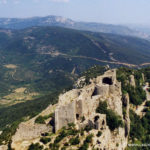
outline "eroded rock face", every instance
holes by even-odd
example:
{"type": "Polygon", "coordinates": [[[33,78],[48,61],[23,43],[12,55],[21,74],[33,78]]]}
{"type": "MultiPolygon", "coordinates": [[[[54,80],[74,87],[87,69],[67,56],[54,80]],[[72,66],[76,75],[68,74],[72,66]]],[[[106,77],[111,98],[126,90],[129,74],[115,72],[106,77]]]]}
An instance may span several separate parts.
{"type": "Polygon", "coordinates": [[[60,95],[59,100],[58,106],[55,111],[55,130],[56,132],[63,127],[68,125],[68,123],[74,123],[78,129],[83,128],[87,125],[91,126],[93,129],[93,134],[95,134],[94,139],[93,145],[95,145],[94,149],[95,148],[110,149],[119,149],[117,150],[124,149],[127,145],[127,139],[130,128],[129,111],[129,98],[127,95],[122,99],[124,99],[122,103],[122,100],[121,83],[116,80],[116,70],[109,70],[103,75],[98,77],[91,80],[91,84],[86,86],[81,89],[74,89],[62,95],[60,95]],[[96,109],[98,106],[100,101],[107,101],[108,107],[110,109],[111,109],[117,113],[122,119],[125,124],[125,128],[120,127],[113,132],[112,133],[106,123],[106,115],[104,114],[98,114],[96,113],[96,109]],[[127,113],[125,118],[123,118],[123,109],[122,111],[123,102],[126,102],[126,111],[127,113]],[[100,131],[102,132],[102,136],[98,138],[97,136],[96,138],[96,131],[100,131]],[[83,116],[84,117],[84,121],[82,121],[83,116]]]}
{"type": "MultiPolygon", "coordinates": [[[[92,144],[94,149],[118,150],[122,150],[126,148],[128,140],[128,137],[130,129],[129,108],[129,98],[128,94],[123,96],[121,90],[121,83],[116,80],[116,70],[109,70],[103,75],[98,77],[91,80],[91,84],[86,86],[80,89],[74,89],[65,93],[60,95],[58,104],[54,106],[50,106],[39,115],[47,115],[53,112],[55,113],[55,132],[56,132],[63,127],[68,125],[68,123],[74,123],[77,129],[85,128],[87,125],[93,128],[90,132],[94,135],[92,144]],[[107,125],[106,114],[102,114],[96,113],[96,109],[98,106],[100,101],[106,101],[109,109],[111,109],[119,115],[122,119],[126,127],[120,127],[112,132],[107,125]],[[99,130],[102,134],[99,138],[97,135],[99,130]],[[123,106],[126,111],[126,115],[123,115],[123,106]]],[[[33,143],[39,142],[42,133],[50,131],[50,126],[46,125],[47,124],[42,125],[34,123],[36,117],[28,121],[20,124],[15,135],[12,138],[12,147],[16,150],[27,150],[30,144],[33,143]]]]}
{"type": "Polygon", "coordinates": [[[130,85],[134,87],[136,86],[134,75],[130,75],[130,85]]]}
{"type": "Polygon", "coordinates": [[[126,109],[126,113],[124,117],[125,123],[125,135],[126,137],[129,136],[130,128],[130,123],[129,110],[130,107],[129,102],[129,95],[127,94],[125,94],[122,98],[124,108],[126,109]]]}
{"type": "Polygon", "coordinates": [[[7,150],[8,148],[8,146],[6,145],[1,145],[0,148],[0,150],[7,150]]]}
{"type": "MultiPolygon", "coordinates": [[[[24,122],[21,123],[18,128],[15,134],[12,138],[12,142],[11,147],[16,150],[27,150],[29,146],[31,143],[35,143],[39,141],[40,138],[42,133],[49,132],[51,129],[49,125],[45,124],[37,124],[36,125],[35,120],[37,116],[28,121],[24,122]]],[[[50,105],[48,108],[41,113],[38,115],[40,115],[44,116],[49,114],[54,111],[55,106],[50,105]]]]}

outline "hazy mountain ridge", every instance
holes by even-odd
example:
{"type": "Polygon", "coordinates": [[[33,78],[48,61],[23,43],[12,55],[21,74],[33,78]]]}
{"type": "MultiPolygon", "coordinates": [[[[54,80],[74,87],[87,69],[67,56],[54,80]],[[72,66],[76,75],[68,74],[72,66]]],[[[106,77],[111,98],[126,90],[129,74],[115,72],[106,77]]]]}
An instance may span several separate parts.
{"type": "Polygon", "coordinates": [[[123,35],[140,37],[142,38],[149,39],[149,35],[140,31],[135,30],[130,28],[126,26],[120,25],[116,25],[99,23],[89,22],[79,22],[66,18],[59,16],[47,16],[45,17],[41,17],[23,18],[0,18],[0,27],[3,28],[17,29],[21,29],[29,27],[38,26],[57,26],[70,28],[75,29],[93,31],[97,32],[110,33],[123,35]]]}

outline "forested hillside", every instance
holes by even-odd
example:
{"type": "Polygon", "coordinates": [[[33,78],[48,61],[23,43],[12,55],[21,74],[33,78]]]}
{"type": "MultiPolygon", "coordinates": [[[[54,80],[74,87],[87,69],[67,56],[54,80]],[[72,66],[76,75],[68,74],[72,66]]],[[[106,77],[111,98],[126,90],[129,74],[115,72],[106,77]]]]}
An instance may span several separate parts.
{"type": "MultiPolygon", "coordinates": [[[[149,64],[150,56],[150,42],[141,39],[110,34],[97,33],[93,32],[81,31],[56,27],[34,27],[20,30],[1,29],[0,32],[0,117],[0,130],[5,128],[8,125],[34,115],[38,113],[52,103],[58,102],[56,98],[58,94],[72,88],[74,82],[81,74],[83,72],[92,66],[97,65],[108,65],[113,68],[122,66],[133,67],[142,67],[143,62],[149,64]]],[[[133,104],[139,104],[143,101],[138,100],[143,96],[138,95],[135,100],[132,101],[133,104]]],[[[136,88],[136,92],[142,94],[140,88],[136,88]]],[[[149,76],[149,72],[147,71],[145,76],[149,76]]],[[[88,76],[87,82],[88,82],[90,75],[84,74],[88,76]]],[[[5,131],[9,133],[12,128],[5,131]]],[[[16,125],[15,126],[11,132],[14,132],[16,125]]],[[[93,71],[96,75],[100,73],[93,71]]],[[[127,87],[127,92],[131,89],[127,87]]]]}

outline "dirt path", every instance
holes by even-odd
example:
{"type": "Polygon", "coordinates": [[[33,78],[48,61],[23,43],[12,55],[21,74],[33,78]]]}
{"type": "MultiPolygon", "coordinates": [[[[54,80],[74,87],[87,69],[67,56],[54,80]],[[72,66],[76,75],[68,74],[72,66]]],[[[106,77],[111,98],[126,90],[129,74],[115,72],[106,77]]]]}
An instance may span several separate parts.
{"type": "Polygon", "coordinates": [[[142,64],[138,65],[140,66],[145,66],[150,65],[150,63],[144,63],[142,64]]]}
{"type": "Polygon", "coordinates": [[[112,55],[114,54],[110,53],[109,55],[112,61],[104,60],[92,57],[85,56],[79,55],[77,55],[73,56],[68,54],[57,52],[50,52],[46,53],[42,53],[42,54],[47,55],[51,55],[55,57],[59,56],[63,56],[67,57],[76,58],[88,59],[104,63],[113,64],[121,65],[129,67],[138,67],[143,66],[150,65],[150,63],[145,63],[137,65],[123,62],[116,60],[112,55]]]}
{"type": "Polygon", "coordinates": [[[145,101],[139,106],[138,107],[135,112],[136,114],[142,117],[144,113],[143,112],[144,109],[148,107],[145,106],[146,101],[145,101]]]}
{"type": "Polygon", "coordinates": [[[115,64],[122,65],[130,67],[136,67],[137,65],[126,63],[121,62],[117,61],[111,61],[103,60],[96,58],[84,56],[78,55],[80,56],[74,56],[66,54],[60,53],[58,54],[64,56],[75,58],[77,58],[88,59],[93,60],[104,63],[115,64]]]}
{"type": "Polygon", "coordinates": [[[147,90],[148,86],[147,84],[146,86],[142,88],[145,90],[146,94],[146,100],[139,106],[138,107],[135,112],[136,114],[142,117],[145,113],[142,111],[146,108],[147,108],[145,105],[147,101],[150,101],[150,94],[147,90]]]}

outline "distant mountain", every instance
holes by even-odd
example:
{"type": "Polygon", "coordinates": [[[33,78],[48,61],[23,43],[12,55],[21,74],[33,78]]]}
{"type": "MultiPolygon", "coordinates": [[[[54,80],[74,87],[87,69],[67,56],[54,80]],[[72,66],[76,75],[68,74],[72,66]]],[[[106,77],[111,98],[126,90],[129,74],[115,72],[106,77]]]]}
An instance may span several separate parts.
{"type": "Polygon", "coordinates": [[[133,29],[139,32],[143,32],[142,33],[146,35],[144,36],[150,36],[150,25],[146,25],[140,24],[142,25],[138,24],[127,24],[124,26],[126,26],[133,30],[133,29]]]}
{"type": "Polygon", "coordinates": [[[144,32],[136,31],[125,26],[119,25],[106,24],[90,22],[81,22],[73,21],[73,20],[58,16],[47,16],[45,17],[36,17],[23,19],[17,18],[0,18],[0,28],[20,29],[36,26],[54,26],[65,27],[75,29],[91,31],[97,32],[110,33],[122,35],[133,36],[149,39],[149,35],[142,33],[144,32]]]}

